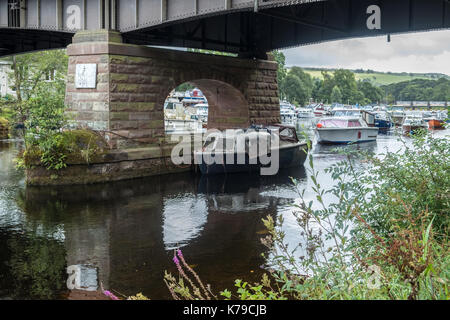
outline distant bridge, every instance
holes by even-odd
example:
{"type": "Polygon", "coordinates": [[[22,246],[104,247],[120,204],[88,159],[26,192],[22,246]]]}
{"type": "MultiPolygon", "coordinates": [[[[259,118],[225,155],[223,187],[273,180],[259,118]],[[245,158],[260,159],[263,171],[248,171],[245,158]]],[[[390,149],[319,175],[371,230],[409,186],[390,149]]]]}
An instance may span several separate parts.
{"type": "Polygon", "coordinates": [[[65,47],[71,43],[73,34],[78,30],[110,29],[120,31],[125,42],[132,44],[199,48],[238,53],[243,57],[265,57],[265,51],[339,39],[431,30],[450,28],[450,0],[301,0],[293,1],[271,0],[0,0],[0,55],[5,55],[36,50],[65,47]]]}

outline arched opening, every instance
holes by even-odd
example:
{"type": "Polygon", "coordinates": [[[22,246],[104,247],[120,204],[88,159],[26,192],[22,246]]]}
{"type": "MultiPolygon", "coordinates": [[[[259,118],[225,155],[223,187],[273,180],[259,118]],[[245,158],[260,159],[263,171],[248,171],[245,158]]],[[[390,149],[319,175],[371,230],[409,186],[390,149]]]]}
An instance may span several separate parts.
{"type": "Polygon", "coordinates": [[[232,128],[244,128],[249,126],[249,110],[247,101],[242,93],[236,88],[231,85],[221,81],[208,79],[199,79],[186,82],[178,86],[169,93],[164,103],[165,133],[184,132],[200,132],[206,129],[217,129],[222,130],[232,128]]]}

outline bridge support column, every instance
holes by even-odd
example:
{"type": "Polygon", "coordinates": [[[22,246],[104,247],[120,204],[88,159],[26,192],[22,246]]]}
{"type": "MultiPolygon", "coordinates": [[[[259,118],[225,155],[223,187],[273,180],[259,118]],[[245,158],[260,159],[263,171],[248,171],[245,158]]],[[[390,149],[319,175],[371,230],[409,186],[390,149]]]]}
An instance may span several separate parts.
{"type": "Polygon", "coordinates": [[[176,166],[170,159],[175,142],[165,135],[163,106],[166,98],[172,90],[182,83],[189,82],[197,86],[204,92],[209,104],[209,115],[208,128],[226,129],[247,127],[251,124],[269,124],[279,122],[279,103],[277,85],[277,65],[274,61],[240,59],[233,57],[217,56],[124,44],[120,33],[104,30],[94,31],[81,31],[74,36],[73,42],[68,48],[69,61],[66,94],[67,112],[75,127],[91,129],[102,134],[110,148],[90,159],[88,165],[84,159],[73,160],[65,169],[57,171],[48,170],[38,165],[27,171],[27,183],[33,185],[86,184],[90,183],[121,180],[191,170],[189,165],[176,166]]]}
{"type": "Polygon", "coordinates": [[[66,103],[69,107],[68,112],[79,126],[104,131],[109,143],[115,148],[136,147],[135,143],[161,144],[165,140],[163,103],[172,89],[185,82],[190,82],[199,87],[205,94],[210,105],[209,124],[208,128],[222,129],[247,126],[251,124],[267,124],[279,122],[279,103],[277,81],[277,64],[272,61],[239,59],[233,57],[217,56],[123,44],[120,33],[106,30],[97,31],[81,31],[74,36],[73,43],[68,47],[69,65],[66,98],[66,103]],[[80,88],[75,82],[77,65],[95,64],[97,69],[95,88],[80,88]]]}

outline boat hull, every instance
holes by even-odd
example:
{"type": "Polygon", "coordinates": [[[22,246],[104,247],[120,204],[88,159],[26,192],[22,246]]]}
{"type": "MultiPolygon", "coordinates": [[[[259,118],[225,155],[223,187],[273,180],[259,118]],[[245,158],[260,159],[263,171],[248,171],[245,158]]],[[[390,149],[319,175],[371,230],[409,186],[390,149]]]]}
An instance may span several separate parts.
{"type": "Polygon", "coordinates": [[[294,114],[281,114],[280,116],[282,123],[292,123],[296,118],[297,120],[297,116],[294,114]]]}
{"type": "Polygon", "coordinates": [[[393,127],[392,126],[394,125],[388,120],[380,119],[376,119],[375,122],[375,126],[381,131],[386,131],[393,127]]]}
{"type": "Polygon", "coordinates": [[[318,143],[325,144],[339,144],[360,143],[365,142],[376,141],[379,129],[375,127],[368,127],[366,128],[316,128],[316,134],[318,143]]]}
{"type": "Polygon", "coordinates": [[[444,125],[443,127],[444,121],[433,119],[431,120],[429,120],[428,123],[429,129],[435,130],[444,129],[444,125]]]}
{"type": "MultiPolygon", "coordinates": [[[[224,164],[217,164],[215,163],[209,164],[205,161],[204,154],[200,152],[194,153],[196,162],[201,173],[206,175],[235,173],[242,172],[252,172],[260,170],[263,167],[268,167],[271,165],[262,165],[258,159],[256,164],[250,164],[250,160],[247,153],[245,155],[245,160],[244,164],[238,164],[238,155],[234,153],[234,160],[231,164],[226,162],[226,158],[224,155],[224,164]]],[[[298,144],[295,146],[291,146],[280,148],[279,153],[280,160],[279,165],[279,169],[303,165],[306,159],[308,151],[307,143],[303,144],[298,144]]]]}

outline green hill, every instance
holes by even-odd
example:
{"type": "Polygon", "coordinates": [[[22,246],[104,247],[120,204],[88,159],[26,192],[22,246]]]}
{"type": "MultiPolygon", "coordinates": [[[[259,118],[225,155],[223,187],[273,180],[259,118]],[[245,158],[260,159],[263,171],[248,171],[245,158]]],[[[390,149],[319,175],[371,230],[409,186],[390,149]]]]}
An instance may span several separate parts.
{"type": "MultiPolygon", "coordinates": [[[[430,73],[423,74],[417,73],[392,73],[390,72],[386,73],[369,70],[350,70],[355,74],[356,80],[366,80],[370,81],[374,85],[379,86],[393,84],[406,81],[417,79],[436,80],[442,78],[450,79],[450,77],[444,74],[430,73]]],[[[309,68],[304,68],[305,72],[309,73],[313,78],[323,79],[321,71],[325,71],[332,72],[336,69],[309,68]]]]}

